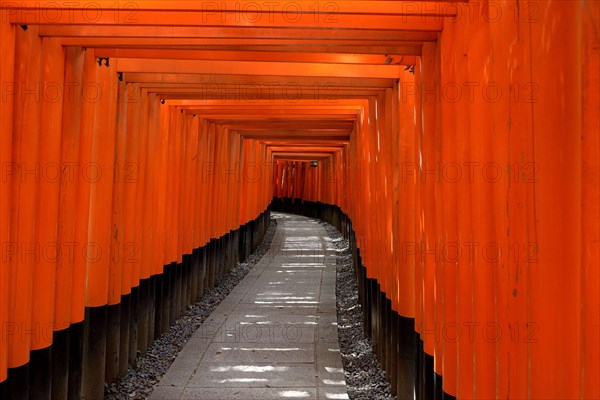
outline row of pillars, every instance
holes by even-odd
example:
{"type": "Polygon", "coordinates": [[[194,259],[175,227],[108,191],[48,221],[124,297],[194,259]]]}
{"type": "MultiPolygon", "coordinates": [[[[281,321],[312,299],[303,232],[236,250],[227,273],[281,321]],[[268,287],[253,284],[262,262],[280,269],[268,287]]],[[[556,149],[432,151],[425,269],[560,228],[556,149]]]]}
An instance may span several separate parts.
{"type": "Polygon", "coordinates": [[[30,362],[22,367],[9,369],[8,379],[0,385],[0,398],[8,400],[99,400],[104,398],[105,383],[111,384],[127,374],[130,367],[135,367],[139,355],[145,354],[149,346],[172,326],[185,313],[188,306],[201,300],[204,294],[213,287],[235,266],[246,259],[258,247],[266,232],[270,218],[270,208],[257,218],[217,239],[213,239],[205,245],[182,257],[182,262],[166,265],[162,274],[141,280],[138,287],[132,288],[131,293],[123,296],[119,304],[86,308],[84,321],[61,331],[54,332],[52,346],[32,352],[30,362]]]}
{"type": "Polygon", "coordinates": [[[433,357],[424,352],[423,343],[415,330],[414,319],[401,316],[392,309],[391,300],[387,298],[376,279],[368,278],[366,269],[362,260],[351,221],[338,206],[287,198],[274,199],[272,207],[275,210],[294,213],[323,220],[336,227],[349,242],[353,257],[354,271],[357,279],[359,300],[363,313],[364,336],[372,340],[373,350],[386,373],[386,378],[390,384],[392,393],[400,399],[435,400],[455,400],[454,396],[449,395],[443,391],[442,377],[434,371],[433,357]]]}

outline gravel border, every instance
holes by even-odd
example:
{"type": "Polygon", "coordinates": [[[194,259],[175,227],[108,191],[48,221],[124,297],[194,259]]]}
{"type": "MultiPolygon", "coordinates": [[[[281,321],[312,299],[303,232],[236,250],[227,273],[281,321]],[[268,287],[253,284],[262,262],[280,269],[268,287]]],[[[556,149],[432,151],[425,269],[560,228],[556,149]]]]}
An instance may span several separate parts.
{"type": "MultiPolygon", "coordinates": [[[[358,290],[349,243],[334,226],[322,221],[318,221],[326,230],[337,250],[336,275],[336,288],[338,331],[338,336],[345,376],[348,395],[351,400],[398,399],[391,394],[390,386],[386,379],[386,375],[372,350],[372,342],[363,336],[362,308],[358,301],[358,290]]],[[[105,400],[116,400],[146,399],[154,389],[191,336],[208,316],[268,251],[277,227],[276,219],[271,219],[264,239],[255,252],[244,262],[237,265],[223,279],[219,285],[209,290],[203,297],[201,301],[188,307],[188,311],[164,334],[151,345],[143,356],[138,355],[135,368],[130,368],[128,374],[120,379],[117,383],[105,386],[105,400]]]]}
{"type": "Polygon", "coordinates": [[[127,375],[119,379],[115,384],[105,385],[105,399],[112,400],[146,399],[169,368],[183,347],[202,323],[231,291],[248,273],[268,251],[277,228],[277,223],[275,219],[271,219],[265,236],[255,252],[248,257],[248,259],[234,267],[222,280],[218,285],[208,290],[199,302],[189,306],[187,310],[168,331],[155,340],[144,355],[138,355],[135,368],[130,368],[127,375]]]}
{"type": "Polygon", "coordinates": [[[349,398],[354,400],[391,399],[397,400],[397,396],[392,396],[390,384],[386,381],[386,374],[372,350],[372,342],[363,336],[363,329],[362,308],[359,302],[357,285],[351,251],[349,247],[349,243],[335,227],[323,221],[318,222],[325,228],[333,243],[337,248],[336,287],[338,335],[348,394],[349,398]]]}

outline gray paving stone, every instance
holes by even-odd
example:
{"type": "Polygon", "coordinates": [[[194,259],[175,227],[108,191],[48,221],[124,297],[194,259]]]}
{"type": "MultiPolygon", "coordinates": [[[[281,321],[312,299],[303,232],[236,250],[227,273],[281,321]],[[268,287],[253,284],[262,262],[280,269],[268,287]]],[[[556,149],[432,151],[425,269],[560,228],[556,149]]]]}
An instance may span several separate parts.
{"type": "Polygon", "coordinates": [[[343,386],[333,386],[335,387],[327,386],[322,386],[318,387],[318,400],[342,400],[349,399],[345,385],[343,386]]]}
{"type": "Polygon", "coordinates": [[[269,400],[274,399],[278,400],[285,399],[313,400],[317,399],[316,388],[312,387],[306,388],[299,388],[291,387],[289,388],[186,388],[181,399],[184,400],[195,400],[199,399],[208,400],[269,400]]]}
{"type": "Polygon", "coordinates": [[[317,367],[326,367],[337,368],[342,367],[341,356],[338,342],[318,342],[315,346],[317,357],[317,367]]]}
{"type": "Polygon", "coordinates": [[[148,400],[176,400],[180,398],[183,393],[184,387],[163,386],[159,386],[154,389],[154,391],[149,395],[148,400]]]}
{"type": "Polygon", "coordinates": [[[336,305],[328,304],[319,304],[318,309],[318,313],[321,314],[325,313],[328,314],[335,313],[336,311],[336,305]]]}
{"type": "Polygon", "coordinates": [[[257,296],[261,295],[265,295],[268,293],[298,293],[309,294],[312,296],[316,296],[320,295],[322,284],[319,278],[311,281],[303,282],[294,282],[294,278],[288,280],[271,280],[267,282],[260,282],[260,288],[252,289],[245,293],[246,297],[253,295],[257,296]]]}
{"type": "Polygon", "coordinates": [[[325,230],[315,221],[303,217],[279,214],[278,230],[272,243],[271,249],[244,279],[214,311],[193,335],[152,394],[150,399],[205,399],[209,400],[240,399],[348,399],[337,339],[337,325],[335,291],[335,250],[325,230]]]}
{"type": "Polygon", "coordinates": [[[212,339],[200,337],[193,336],[184,347],[175,361],[182,360],[195,360],[197,365],[204,354],[212,341],[212,339]]]}
{"type": "Polygon", "coordinates": [[[345,389],[345,376],[344,371],[342,367],[333,367],[325,365],[319,365],[317,368],[317,386],[323,386],[327,387],[332,386],[343,386],[345,389]]]}
{"type": "Polygon", "coordinates": [[[230,294],[243,295],[245,295],[248,291],[254,284],[256,280],[255,276],[250,278],[251,279],[246,279],[249,277],[245,277],[247,278],[245,279],[241,282],[232,290],[230,294]]]}
{"type": "Polygon", "coordinates": [[[182,358],[177,357],[159,383],[158,386],[162,386],[181,387],[185,386],[195,371],[200,359],[182,358]]]}
{"type": "Polygon", "coordinates": [[[260,314],[234,313],[229,316],[225,323],[220,326],[219,331],[213,338],[213,342],[217,342],[234,343],[238,342],[261,343],[314,343],[316,338],[316,333],[318,329],[318,319],[317,315],[305,314],[299,314],[274,313],[267,315],[264,313],[260,314]]]}
{"type": "Polygon", "coordinates": [[[314,344],[288,343],[235,343],[231,344],[225,343],[212,343],[205,353],[204,360],[211,363],[220,362],[240,362],[244,363],[253,362],[292,363],[306,363],[315,361],[314,344]]]}
{"type": "Polygon", "coordinates": [[[284,387],[314,387],[319,384],[317,381],[317,375],[314,363],[282,365],[258,364],[244,364],[234,363],[232,364],[200,364],[198,369],[189,382],[188,387],[202,387],[209,388],[214,387],[218,388],[229,387],[257,387],[264,388],[269,387],[273,388],[284,387]]]}
{"type": "MultiPolygon", "coordinates": [[[[337,322],[323,322],[319,320],[319,321],[316,327],[317,341],[327,343],[338,343],[338,331],[337,322]]],[[[326,316],[330,316],[327,313],[326,316]]]]}
{"type": "Polygon", "coordinates": [[[270,313],[275,315],[282,314],[286,315],[293,314],[303,314],[316,315],[318,310],[317,305],[298,305],[290,304],[292,305],[280,304],[245,304],[243,309],[234,310],[234,312],[244,311],[250,314],[259,314],[270,313]]]}

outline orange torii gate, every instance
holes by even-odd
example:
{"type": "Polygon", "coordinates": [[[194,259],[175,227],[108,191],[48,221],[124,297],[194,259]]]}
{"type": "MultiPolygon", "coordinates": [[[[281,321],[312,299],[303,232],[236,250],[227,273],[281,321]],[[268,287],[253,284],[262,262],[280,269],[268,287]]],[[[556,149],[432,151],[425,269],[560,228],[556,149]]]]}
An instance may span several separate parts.
{"type": "Polygon", "coordinates": [[[2,258],[0,273],[0,389],[7,398],[102,398],[105,382],[113,382],[183,310],[260,242],[272,205],[283,208],[290,198],[296,210],[334,222],[352,241],[368,332],[399,398],[528,398],[600,398],[599,123],[599,3],[549,0],[462,1],[308,1],[281,2],[107,1],[81,2],[2,0],[0,4],[0,154],[1,158],[0,235],[2,258]]]}

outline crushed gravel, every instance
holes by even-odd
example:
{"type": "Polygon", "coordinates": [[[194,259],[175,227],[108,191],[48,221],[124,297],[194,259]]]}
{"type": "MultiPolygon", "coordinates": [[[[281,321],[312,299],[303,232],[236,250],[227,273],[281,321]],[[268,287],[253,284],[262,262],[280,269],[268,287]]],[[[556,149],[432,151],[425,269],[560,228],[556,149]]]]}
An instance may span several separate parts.
{"type": "Polygon", "coordinates": [[[363,329],[362,310],[358,296],[358,288],[354,271],[354,264],[348,240],[344,238],[336,228],[326,222],[320,222],[326,229],[333,242],[337,247],[337,274],[336,291],[337,303],[338,337],[345,374],[348,395],[350,399],[363,400],[397,399],[391,392],[390,384],[386,381],[386,375],[373,351],[372,342],[363,336],[363,329]]]}
{"type": "Polygon", "coordinates": [[[276,230],[277,224],[275,220],[271,219],[267,232],[262,242],[257,249],[248,259],[234,267],[221,281],[218,286],[208,290],[199,302],[189,306],[186,313],[165,333],[152,344],[144,355],[138,355],[135,368],[130,368],[128,374],[114,384],[105,385],[105,400],[120,400],[143,399],[148,397],[189,339],[202,323],[231,291],[248,273],[269,249],[276,230]]]}
{"type": "MultiPolygon", "coordinates": [[[[187,312],[164,334],[152,344],[144,355],[138,355],[135,368],[130,368],[129,373],[114,384],[105,386],[105,400],[116,400],[146,399],[153,390],[191,336],[216,307],[268,251],[276,230],[276,221],[272,219],[263,241],[249,258],[232,269],[230,273],[223,278],[219,285],[209,290],[198,303],[189,306],[187,312]]],[[[336,287],[339,341],[347,388],[349,398],[353,400],[396,399],[391,393],[389,384],[386,380],[386,375],[372,350],[372,342],[363,336],[362,310],[358,300],[358,290],[349,243],[336,228],[320,220],[337,248],[337,280],[336,287]]]]}

